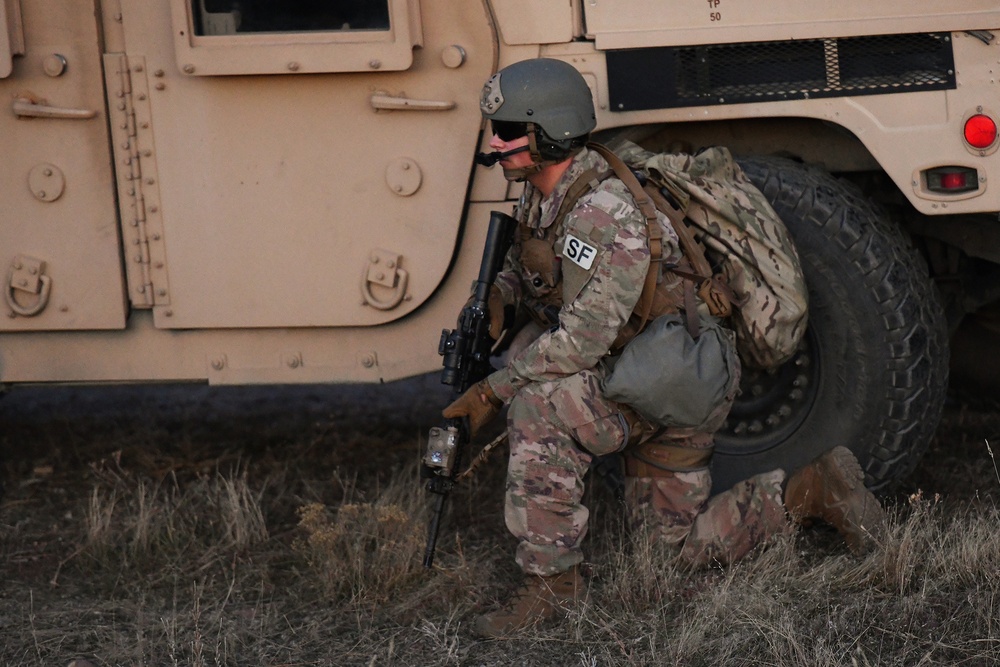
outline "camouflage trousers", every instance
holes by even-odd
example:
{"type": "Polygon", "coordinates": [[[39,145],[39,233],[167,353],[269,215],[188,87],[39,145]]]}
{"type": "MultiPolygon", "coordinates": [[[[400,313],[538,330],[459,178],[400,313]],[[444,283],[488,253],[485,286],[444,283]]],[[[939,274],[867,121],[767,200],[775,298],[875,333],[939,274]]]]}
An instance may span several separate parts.
{"type": "MultiPolygon", "coordinates": [[[[587,532],[589,511],[582,503],[584,478],[593,457],[624,450],[635,437],[633,426],[641,421],[629,407],[604,399],[600,389],[600,370],[587,370],[561,379],[524,386],[512,400],[507,414],[510,448],[505,504],[505,525],[518,540],[516,560],[525,573],[546,576],[564,571],[583,560],[581,543],[587,532]]],[[[647,527],[670,545],[676,545],[682,558],[694,564],[736,560],[770,537],[789,529],[780,491],[784,473],[779,470],[753,477],[711,498],[711,479],[708,467],[684,472],[656,471],[652,474],[626,478],[626,495],[634,523],[647,527]]],[[[689,448],[711,447],[711,434],[665,434],[658,435],[654,441],[689,448]]]]}
{"type": "MultiPolygon", "coordinates": [[[[710,497],[712,482],[708,466],[679,470],[657,469],[634,457],[644,447],[638,446],[626,452],[626,498],[634,531],[646,530],[662,542],[676,548],[682,560],[694,566],[704,566],[716,562],[724,564],[739,560],[757,546],[790,529],[791,525],[783,504],[782,487],[786,474],[780,469],[757,475],[738,483],[726,491],[710,497]]],[[[666,445],[680,450],[708,448],[712,446],[712,435],[703,433],[688,435],[672,434],[668,432],[653,439],[645,445],[666,445]]]]}

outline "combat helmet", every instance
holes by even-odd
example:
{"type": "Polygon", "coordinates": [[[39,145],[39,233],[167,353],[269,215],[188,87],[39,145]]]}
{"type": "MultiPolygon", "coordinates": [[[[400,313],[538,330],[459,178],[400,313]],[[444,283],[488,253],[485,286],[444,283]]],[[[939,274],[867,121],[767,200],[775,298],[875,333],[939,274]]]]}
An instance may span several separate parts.
{"type": "Polygon", "coordinates": [[[532,157],[537,162],[559,162],[574,154],[585,144],[596,123],[595,111],[591,92],[582,75],[572,66],[562,61],[548,58],[539,58],[517,62],[503,68],[487,81],[483,88],[480,105],[484,117],[492,121],[525,123],[532,157]]]}

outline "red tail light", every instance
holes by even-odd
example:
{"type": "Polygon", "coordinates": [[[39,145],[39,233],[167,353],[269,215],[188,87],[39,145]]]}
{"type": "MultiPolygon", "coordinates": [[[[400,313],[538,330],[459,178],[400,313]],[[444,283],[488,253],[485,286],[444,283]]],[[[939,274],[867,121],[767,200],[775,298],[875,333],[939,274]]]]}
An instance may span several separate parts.
{"type": "Polygon", "coordinates": [[[984,114],[977,114],[972,116],[966,121],[964,129],[964,137],[968,144],[974,148],[980,149],[984,149],[993,145],[997,138],[998,132],[996,122],[991,118],[984,114]]]}

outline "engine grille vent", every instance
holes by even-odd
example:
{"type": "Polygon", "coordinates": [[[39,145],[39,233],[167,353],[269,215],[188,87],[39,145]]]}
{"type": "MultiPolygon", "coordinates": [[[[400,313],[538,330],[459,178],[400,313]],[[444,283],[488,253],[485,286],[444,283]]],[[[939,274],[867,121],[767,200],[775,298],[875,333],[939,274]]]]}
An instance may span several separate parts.
{"type": "Polygon", "coordinates": [[[949,33],[919,33],[825,39],[676,47],[661,47],[607,51],[607,63],[612,111],[621,111],[895,93],[956,88],[951,37],[949,33]]]}

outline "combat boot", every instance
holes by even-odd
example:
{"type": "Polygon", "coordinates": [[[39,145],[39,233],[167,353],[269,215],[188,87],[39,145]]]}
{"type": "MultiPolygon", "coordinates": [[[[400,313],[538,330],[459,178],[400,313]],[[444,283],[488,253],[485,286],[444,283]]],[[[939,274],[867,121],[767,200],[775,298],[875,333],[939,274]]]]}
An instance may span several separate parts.
{"type": "Polygon", "coordinates": [[[785,507],[793,519],[799,522],[811,518],[818,518],[834,526],[846,541],[849,548],[856,555],[862,555],[875,547],[885,534],[885,514],[877,499],[864,485],[864,475],[859,463],[851,451],[841,446],[827,452],[791,475],[787,482],[784,497],[785,507]]]}
{"type": "Polygon", "coordinates": [[[496,638],[552,618],[567,608],[583,599],[586,594],[586,584],[577,567],[571,569],[556,575],[546,577],[534,575],[527,575],[524,582],[504,605],[496,611],[479,616],[474,623],[473,630],[476,635],[485,638],[496,638]]]}

